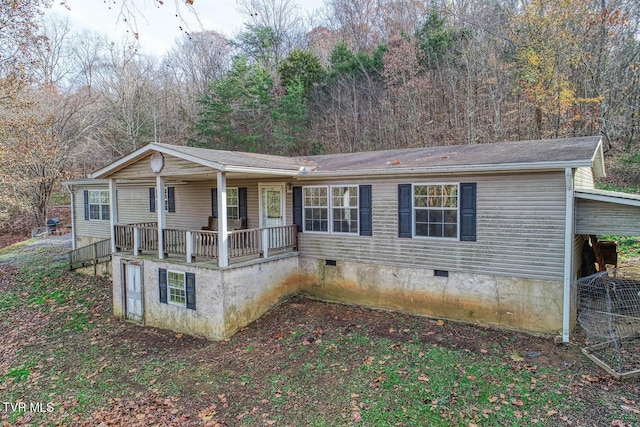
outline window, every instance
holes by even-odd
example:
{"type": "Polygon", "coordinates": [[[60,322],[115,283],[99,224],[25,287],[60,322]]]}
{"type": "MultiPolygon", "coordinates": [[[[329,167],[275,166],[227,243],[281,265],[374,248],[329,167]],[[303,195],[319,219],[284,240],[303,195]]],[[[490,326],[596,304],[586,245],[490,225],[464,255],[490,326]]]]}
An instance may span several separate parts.
{"type": "Polygon", "coordinates": [[[168,303],[182,306],[186,306],[186,285],[185,274],[180,272],[168,271],[167,274],[168,298],[168,303]]]}
{"type": "Polygon", "coordinates": [[[328,232],[328,212],[329,208],[328,197],[328,187],[303,187],[303,202],[304,224],[304,230],[307,231],[328,232]]]}
{"type": "Polygon", "coordinates": [[[239,212],[239,203],[238,188],[227,188],[226,194],[227,196],[227,219],[240,219],[239,212]]]}
{"type": "MultiPolygon", "coordinates": [[[[226,190],[227,212],[227,219],[239,219],[247,217],[247,188],[245,187],[238,188],[232,187],[228,187],[226,190]]],[[[219,217],[218,213],[217,194],[217,188],[211,188],[211,216],[215,218],[219,217]]]]}
{"type": "Polygon", "coordinates": [[[354,233],[358,232],[358,186],[340,186],[338,187],[331,187],[331,196],[333,232],[354,233]]]}
{"type": "Polygon", "coordinates": [[[109,190],[88,190],[87,194],[88,198],[88,220],[110,220],[110,211],[109,190]]]}
{"type": "Polygon", "coordinates": [[[160,303],[184,307],[194,310],[196,309],[195,277],[194,273],[170,271],[163,269],[159,269],[158,283],[159,285],[159,297],[160,303]]]}
{"type": "Polygon", "coordinates": [[[458,238],[458,184],[437,184],[419,185],[415,184],[413,188],[414,228],[414,236],[420,236],[450,238],[458,238]]]}
{"type": "MultiPolygon", "coordinates": [[[[292,191],[292,204],[293,222],[298,228],[298,232],[329,232],[329,224],[331,224],[331,233],[342,233],[357,234],[361,236],[373,236],[372,184],[362,185],[311,186],[307,187],[293,186],[292,191]]],[[[410,199],[407,203],[411,203],[410,199]]]]}
{"type": "Polygon", "coordinates": [[[358,233],[358,222],[359,217],[358,204],[358,186],[316,186],[314,187],[303,187],[303,201],[304,231],[323,232],[329,232],[329,223],[331,223],[331,232],[336,233],[358,233]]]}
{"type": "MultiPolygon", "coordinates": [[[[175,212],[175,187],[164,187],[164,204],[165,212],[169,212],[171,213],[175,212]]],[[[156,212],[156,187],[149,187],[149,208],[150,212],[156,212]]]]}

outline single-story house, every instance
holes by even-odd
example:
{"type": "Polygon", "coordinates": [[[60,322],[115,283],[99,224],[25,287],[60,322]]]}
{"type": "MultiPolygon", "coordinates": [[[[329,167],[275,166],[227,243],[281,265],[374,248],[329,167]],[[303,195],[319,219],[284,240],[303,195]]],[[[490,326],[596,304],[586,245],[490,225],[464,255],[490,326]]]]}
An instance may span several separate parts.
{"type": "Polygon", "coordinates": [[[583,247],[591,234],[640,235],[640,196],[594,190],[594,178],[605,174],[600,136],[562,139],[432,147],[298,157],[286,157],[151,143],[99,170],[86,179],[67,183],[73,197],[73,235],[76,248],[104,238],[111,241],[114,314],[141,323],[218,340],[228,337],[290,295],[301,294],[324,300],[398,311],[548,335],[561,334],[566,342],[576,319],[577,299],[574,283],[580,273],[583,247]]]}

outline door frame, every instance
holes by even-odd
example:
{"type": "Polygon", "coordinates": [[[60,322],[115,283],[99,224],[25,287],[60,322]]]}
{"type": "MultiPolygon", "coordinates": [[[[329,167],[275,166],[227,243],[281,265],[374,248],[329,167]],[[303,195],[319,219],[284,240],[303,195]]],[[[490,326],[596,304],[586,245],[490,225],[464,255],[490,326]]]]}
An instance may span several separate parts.
{"type": "Polygon", "coordinates": [[[264,183],[258,183],[258,192],[259,220],[259,228],[264,228],[265,226],[263,223],[263,205],[262,192],[264,188],[280,188],[281,194],[282,195],[281,200],[282,226],[287,224],[286,219],[286,182],[280,182],[270,183],[266,182],[264,183]]]}
{"type": "Polygon", "coordinates": [[[144,296],[144,276],[143,263],[135,261],[123,260],[122,265],[122,284],[123,306],[124,310],[123,311],[124,317],[126,321],[144,324],[144,315],[145,311],[144,296]],[[127,265],[132,265],[138,267],[140,270],[140,295],[141,313],[140,320],[131,319],[129,316],[128,304],[127,287],[127,265]]]}

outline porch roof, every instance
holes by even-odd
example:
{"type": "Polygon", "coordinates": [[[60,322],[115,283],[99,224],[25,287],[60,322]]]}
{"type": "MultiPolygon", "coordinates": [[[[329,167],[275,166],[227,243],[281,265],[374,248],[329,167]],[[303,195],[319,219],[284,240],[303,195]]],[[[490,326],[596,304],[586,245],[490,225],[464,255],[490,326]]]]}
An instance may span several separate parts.
{"type": "Polygon", "coordinates": [[[157,143],[152,143],[135,151],[90,175],[91,178],[106,178],[155,152],[173,156],[222,172],[277,175],[308,179],[337,176],[414,174],[412,173],[453,173],[494,172],[528,170],[546,170],[583,167],[592,167],[596,176],[604,176],[604,167],[601,137],[593,136],[560,139],[491,143],[455,146],[422,147],[402,149],[295,157],[290,157],[179,146],[157,143]]]}

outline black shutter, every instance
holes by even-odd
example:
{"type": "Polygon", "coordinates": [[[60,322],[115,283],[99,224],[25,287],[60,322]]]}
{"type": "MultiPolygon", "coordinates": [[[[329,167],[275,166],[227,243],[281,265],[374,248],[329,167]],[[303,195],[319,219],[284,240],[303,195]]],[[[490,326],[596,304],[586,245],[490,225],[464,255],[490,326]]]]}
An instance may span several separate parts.
{"type": "Polygon", "coordinates": [[[398,237],[405,238],[412,238],[412,188],[411,184],[398,184],[398,237]]]}
{"type": "Polygon", "coordinates": [[[195,310],[196,308],[195,282],[195,273],[185,273],[186,281],[186,308],[189,309],[195,310]]]}
{"type": "Polygon", "coordinates": [[[297,227],[299,232],[303,232],[302,207],[302,187],[298,186],[293,186],[293,222],[297,227]]]}
{"type": "Polygon", "coordinates": [[[149,190],[149,211],[152,212],[156,212],[156,204],[155,191],[155,187],[150,187],[149,190]]]}
{"type": "Polygon", "coordinates": [[[360,236],[372,236],[372,185],[359,185],[359,209],[360,231],[360,236]]]}
{"type": "Polygon", "coordinates": [[[175,187],[167,187],[168,211],[169,212],[174,213],[175,211],[175,187]]]}
{"type": "Polygon", "coordinates": [[[247,218],[247,188],[238,188],[238,192],[239,214],[239,218],[247,218]]]}
{"type": "Polygon", "coordinates": [[[167,270],[165,269],[159,269],[159,295],[160,303],[167,303],[167,270]]]}
{"type": "Polygon", "coordinates": [[[84,198],[84,218],[87,222],[90,218],[89,199],[89,192],[88,190],[84,190],[83,194],[84,198]]]}
{"type": "Polygon", "coordinates": [[[218,218],[218,213],[217,192],[217,188],[212,188],[211,191],[211,216],[214,218],[218,218]]]}
{"type": "Polygon", "coordinates": [[[460,241],[476,241],[476,183],[460,183],[460,241]]]}

